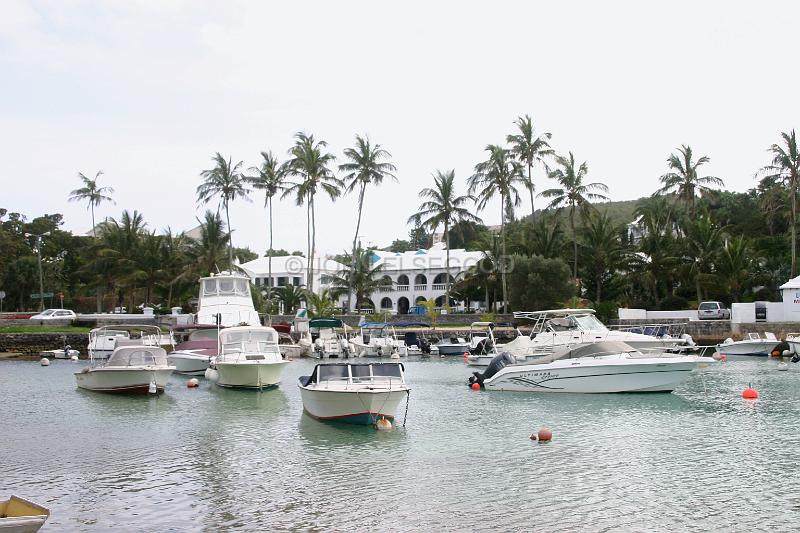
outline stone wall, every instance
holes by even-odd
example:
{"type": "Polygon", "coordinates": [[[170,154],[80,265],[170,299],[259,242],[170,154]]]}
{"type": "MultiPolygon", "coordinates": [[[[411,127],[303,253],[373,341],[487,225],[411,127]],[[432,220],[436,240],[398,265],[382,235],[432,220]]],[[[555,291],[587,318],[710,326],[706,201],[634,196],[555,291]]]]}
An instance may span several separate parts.
{"type": "Polygon", "coordinates": [[[79,350],[82,355],[88,355],[87,349],[88,345],[88,333],[71,333],[67,334],[55,333],[0,333],[0,352],[4,352],[21,353],[27,355],[38,355],[39,351],[55,349],[63,349],[65,341],[73,349],[79,350]]]}

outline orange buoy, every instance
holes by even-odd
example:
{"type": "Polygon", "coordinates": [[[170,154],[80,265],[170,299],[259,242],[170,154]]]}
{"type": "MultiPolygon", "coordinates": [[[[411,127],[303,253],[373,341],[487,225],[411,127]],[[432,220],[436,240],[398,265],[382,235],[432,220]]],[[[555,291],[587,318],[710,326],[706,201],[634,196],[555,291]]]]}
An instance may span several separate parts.
{"type": "Polygon", "coordinates": [[[721,354],[720,357],[720,361],[724,361],[723,362],[727,361],[727,355],[725,354],[721,354]]]}
{"type": "Polygon", "coordinates": [[[477,383],[472,383],[471,388],[472,390],[479,391],[481,388],[480,384],[476,382],[477,383]]]}
{"type": "Polygon", "coordinates": [[[754,400],[758,398],[759,395],[757,391],[750,386],[748,386],[742,393],[742,398],[750,400],[754,400]]]}
{"type": "Polygon", "coordinates": [[[543,428],[540,428],[537,434],[538,440],[541,442],[546,442],[551,440],[552,438],[552,432],[549,428],[545,427],[541,427],[543,428]]]}

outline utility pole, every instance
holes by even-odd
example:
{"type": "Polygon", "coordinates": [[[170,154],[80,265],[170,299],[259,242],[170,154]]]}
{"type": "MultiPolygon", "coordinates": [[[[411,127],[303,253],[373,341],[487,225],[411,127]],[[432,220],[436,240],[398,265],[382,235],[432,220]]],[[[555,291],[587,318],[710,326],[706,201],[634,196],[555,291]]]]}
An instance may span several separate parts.
{"type": "Polygon", "coordinates": [[[43,279],[42,264],[41,253],[41,249],[42,235],[37,235],[38,238],[37,243],[38,270],[39,271],[40,305],[40,312],[44,311],[44,300],[43,279]]]}

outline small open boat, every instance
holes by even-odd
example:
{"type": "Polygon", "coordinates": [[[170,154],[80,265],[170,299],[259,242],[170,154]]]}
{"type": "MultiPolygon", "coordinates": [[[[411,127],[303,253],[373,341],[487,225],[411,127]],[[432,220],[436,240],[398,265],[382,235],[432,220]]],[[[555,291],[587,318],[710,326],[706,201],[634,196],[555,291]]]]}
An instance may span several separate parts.
{"type": "Polygon", "coordinates": [[[408,396],[410,389],[406,384],[404,378],[404,367],[402,363],[386,363],[359,364],[343,363],[317,364],[311,376],[302,376],[298,379],[304,410],[313,417],[323,420],[336,420],[350,423],[368,425],[375,424],[378,419],[384,418],[390,420],[394,419],[399,402],[408,396]]]}
{"type": "Polygon", "coordinates": [[[12,495],[8,500],[0,501],[0,532],[5,533],[35,533],[43,526],[50,514],[50,511],[44,507],[19,497],[12,495]]]}
{"type": "Polygon", "coordinates": [[[272,327],[256,326],[242,326],[223,329],[219,334],[220,354],[211,361],[212,368],[217,371],[216,380],[217,385],[227,387],[262,389],[277,386],[282,372],[288,361],[284,360],[280,352],[277,333],[272,327]]]}

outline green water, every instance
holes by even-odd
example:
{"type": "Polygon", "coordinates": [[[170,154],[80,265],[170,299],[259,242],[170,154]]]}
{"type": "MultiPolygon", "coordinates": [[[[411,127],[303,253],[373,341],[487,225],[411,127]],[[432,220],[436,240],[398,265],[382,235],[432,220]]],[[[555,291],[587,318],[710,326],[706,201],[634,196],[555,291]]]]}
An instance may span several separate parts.
{"type": "Polygon", "coordinates": [[[0,431],[0,498],[13,493],[50,507],[52,515],[43,531],[176,531],[341,530],[444,531],[448,530],[637,531],[776,531],[797,530],[800,520],[800,483],[798,419],[800,412],[800,363],[781,373],[773,361],[754,359],[717,364],[696,373],[673,394],[555,395],[470,391],[464,384],[470,371],[460,359],[406,362],[406,375],[412,390],[406,427],[382,433],[369,428],[325,423],[304,416],[295,378],[312,370],[313,361],[301,360],[288,365],[280,388],[261,393],[222,389],[201,380],[200,389],[186,389],[186,379],[174,375],[162,397],[124,397],[77,390],[72,373],[85,364],[54,360],[49,368],[27,361],[0,362],[0,398],[4,418],[0,431]],[[530,442],[529,435],[543,424],[553,428],[554,440],[546,444],[530,442]],[[740,393],[749,381],[762,393],[757,402],[742,401],[740,393]]]}

